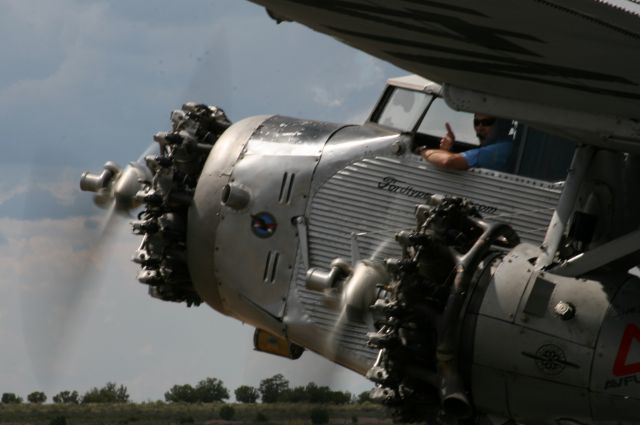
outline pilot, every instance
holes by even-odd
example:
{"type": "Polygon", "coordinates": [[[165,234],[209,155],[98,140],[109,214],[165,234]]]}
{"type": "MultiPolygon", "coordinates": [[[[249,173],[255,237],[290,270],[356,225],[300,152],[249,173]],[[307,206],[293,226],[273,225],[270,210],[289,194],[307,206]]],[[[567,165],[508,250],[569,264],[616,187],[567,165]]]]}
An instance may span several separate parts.
{"type": "Polygon", "coordinates": [[[418,152],[424,159],[439,167],[451,169],[464,170],[472,167],[485,168],[500,171],[508,171],[509,161],[513,147],[512,139],[509,134],[512,124],[510,120],[502,119],[487,114],[475,113],[473,122],[475,131],[480,143],[479,147],[459,153],[451,152],[455,139],[455,135],[449,123],[445,123],[446,133],[441,140],[439,149],[429,149],[423,146],[418,152]]]}

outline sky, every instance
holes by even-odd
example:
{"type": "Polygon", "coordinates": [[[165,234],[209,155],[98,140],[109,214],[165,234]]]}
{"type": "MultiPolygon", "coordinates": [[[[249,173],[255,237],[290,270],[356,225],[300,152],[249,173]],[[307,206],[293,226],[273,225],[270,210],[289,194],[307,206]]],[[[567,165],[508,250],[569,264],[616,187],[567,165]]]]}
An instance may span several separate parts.
{"type": "Polygon", "coordinates": [[[362,122],[378,99],[387,78],[406,73],[292,22],[276,25],[260,7],[246,1],[230,0],[127,0],[0,0],[0,120],[2,153],[0,161],[0,390],[24,396],[37,389],[51,396],[62,390],[84,391],[111,381],[127,386],[133,401],[159,400],[173,384],[195,384],[206,377],[219,377],[231,391],[243,384],[257,386],[260,380],[282,372],[295,386],[313,382],[355,392],[371,388],[371,383],[308,352],[295,362],[252,351],[253,328],[223,316],[204,305],[197,308],[154,300],[135,279],[138,267],[129,261],[140,240],[131,234],[126,219],[109,234],[109,243],[98,244],[100,223],[105,212],[93,206],[90,194],[79,192],[79,175],[86,170],[99,171],[108,159],[123,165],[136,159],[152,141],[154,132],[169,129],[168,114],[189,99],[221,106],[233,122],[252,115],[273,113],[336,122],[362,122]]]}

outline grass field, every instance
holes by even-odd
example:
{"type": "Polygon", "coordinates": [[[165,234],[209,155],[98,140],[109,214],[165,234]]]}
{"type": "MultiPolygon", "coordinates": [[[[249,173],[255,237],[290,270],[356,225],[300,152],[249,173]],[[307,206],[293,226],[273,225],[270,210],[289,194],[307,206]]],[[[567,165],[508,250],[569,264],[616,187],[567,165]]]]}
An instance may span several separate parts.
{"type": "Polygon", "coordinates": [[[222,420],[219,414],[223,403],[199,404],[170,404],[159,402],[146,403],[67,405],[48,404],[42,405],[22,404],[18,405],[0,404],[0,425],[107,425],[194,424],[225,424],[232,425],[253,424],[264,424],[302,425],[311,424],[311,411],[320,407],[328,411],[330,424],[369,425],[393,424],[390,416],[384,408],[376,404],[339,405],[321,406],[314,404],[226,404],[233,407],[235,414],[231,420],[222,420]]]}

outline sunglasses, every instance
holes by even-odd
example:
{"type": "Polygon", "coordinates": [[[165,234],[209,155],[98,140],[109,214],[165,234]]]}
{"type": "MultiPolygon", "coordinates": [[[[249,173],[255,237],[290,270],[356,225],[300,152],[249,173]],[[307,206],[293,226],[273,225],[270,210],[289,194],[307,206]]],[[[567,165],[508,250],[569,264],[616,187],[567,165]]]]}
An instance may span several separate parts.
{"type": "Polygon", "coordinates": [[[488,127],[493,125],[495,123],[496,119],[494,118],[487,118],[485,119],[475,119],[474,118],[473,123],[475,127],[482,126],[488,127]]]}

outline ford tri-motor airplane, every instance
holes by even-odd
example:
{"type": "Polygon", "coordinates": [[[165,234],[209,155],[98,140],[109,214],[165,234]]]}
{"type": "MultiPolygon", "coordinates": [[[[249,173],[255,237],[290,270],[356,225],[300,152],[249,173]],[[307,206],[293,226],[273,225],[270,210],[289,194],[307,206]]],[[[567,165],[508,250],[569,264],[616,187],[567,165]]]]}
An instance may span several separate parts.
{"type": "Polygon", "coordinates": [[[393,408],[399,420],[446,424],[535,425],[640,424],[640,281],[631,270],[640,263],[640,5],[634,0],[448,0],[257,0],[275,21],[296,21],[416,74],[391,80],[364,125],[337,124],[272,115],[249,117],[232,125],[219,107],[188,103],[171,114],[171,130],[155,134],[158,152],[122,169],[109,162],[101,174],[84,173],[80,186],[119,211],[140,211],[132,230],[142,238],[133,260],[142,265],[138,278],[155,298],[197,305],[204,302],[216,310],[256,327],[256,349],[297,359],[306,348],[362,374],[376,383],[371,396],[393,408]],[[474,111],[514,120],[514,146],[509,173],[483,169],[456,171],[437,168],[414,153],[417,146],[437,146],[446,120],[457,130],[457,152],[473,147],[475,136],[468,128],[474,111]]]}

